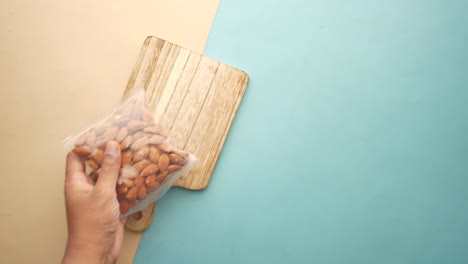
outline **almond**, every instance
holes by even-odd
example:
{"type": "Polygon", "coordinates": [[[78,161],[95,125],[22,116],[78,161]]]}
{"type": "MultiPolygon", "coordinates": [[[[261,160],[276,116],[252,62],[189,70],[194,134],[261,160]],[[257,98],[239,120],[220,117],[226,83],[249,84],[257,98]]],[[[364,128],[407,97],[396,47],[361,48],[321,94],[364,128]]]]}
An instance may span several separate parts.
{"type": "Polygon", "coordinates": [[[172,145],[168,144],[162,144],[158,145],[158,147],[161,151],[166,152],[171,152],[173,148],[172,149],[172,145]]]}
{"type": "Polygon", "coordinates": [[[146,177],[145,181],[145,185],[150,188],[153,186],[154,186],[154,185],[156,181],[156,175],[154,174],[152,175],[148,175],[150,176],[146,177]]]}
{"type": "Polygon", "coordinates": [[[125,198],[126,194],[126,193],[122,194],[117,194],[117,199],[119,203],[123,201],[126,201],[126,196],[125,198]]]}
{"type": "Polygon", "coordinates": [[[88,133],[83,133],[83,134],[76,138],[74,143],[76,147],[77,146],[80,146],[84,144],[85,144],[87,136],[88,136],[88,133]]]}
{"type": "Polygon", "coordinates": [[[150,181],[152,182],[146,185],[148,190],[151,191],[157,189],[160,185],[160,183],[158,181],[154,180],[155,181],[150,181]]]}
{"type": "Polygon", "coordinates": [[[149,153],[149,148],[146,146],[143,147],[136,151],[133,157],[135,162],[137,162],[139,161],[147,158],[149,153]]]}
{"type": "Polygon", "coordinates": [[[151,163],[147,160],[142,160],[134,164],[133,165],[132,167],[136,170],[140,172],[141,171],[147,166],[151,163]]]}
{"type": "Polygon", "coordinates": [[[117,188],[117,194],[119,195],[123,195],[127,193],[128,187],[125,185],[119,185],[117,188]]]}
{"type": "Polygon", "coordinates": [[[154,163],[158,163],[160,155],[159,151],[155,146],[151,146],[149,150],[149,160],[154,163]]]}
{"type": "Polygon", "coordinates": [[[154,126],[150,126],[143,129],[144,134],[145,133],[150,134],[155,134],[159,132],[159,128],[158,128],[154,126]]]}
{"type": "Polygon", "coordinates": [[[178,171],[182,168],[181,167],[180,165],[169,165],[168,168],[167,167],[169,173],[174,173],[172,172],[178,171]]]}
{"type": "Polygon", "coordinates": [[[106,146],[107,142],[108,141],[102,138],[100,138],[97,140],[96,141],[93,147],[96,148],[98,148],[104,150],[106,146]]]}
{"type": "Polygon", "coordinates": [[[121,142],[120,147],[121,148],[119,149],[124,150],[130,147],[131,144],[133,139],[132,136],[128,136],[121,142]]]}
{"type": "Polygon", "coordinates": [[[140,175],[144,177],[145,176],[152,175],[150,174],[155,174],[159,169],[158,165],[154,164],[150,164],[148,165],[142,170],[140,175]]]}
{"type": "Polygon", "coordinates": [[[132,136],[134,140],[135,141],[140,138],[146,135],[141,131],[136,131],[132,136]]]}
{"type": "Polygon", "coordinates": [[[143,184],[143,186],[141,186],[138,192],[138,197],[139,199],[143,199],[146,196],[147,192],[146,188],[143,184]]]}
{"type": "Polygon", "coordinates": [[[78,146],[80,147],[75,147],[73,150],[73,152],[82,157],[85,157],[89,155],[90,154],[90,150],[88,146],[78,146]]]}
{"type": "Polygon", "coordinates": [[[168,172],[166,171],[164,172],[159,173],[156,177],[156,181],[160,182],[164,181],[167,176],[168,176],[168,172]]]}
{"type": "Polygon", "coordinates": [[[131,165],[131,164],[133,160],[133,152],[129,150],[130,151],[126,151],[122,152],[121,157],[121,166],[127,165],[131,165]]]}
{"type": "Polygon", "coordinates": [[[181,150],[173,149],[172,152],[182,157],[187,158],[189,157],[189,153],[181,150]]]}
{"type": "Polygon", "coordinates": [[[120,210],[121,214],[123,214],[127,213],[130,208],[130,205],[128,201],[123,201],[121,202],[120,203],[120,210]]]}
{"type": "Polygon", "coordinates": [[[94,151],[92,152],[90,157],[99,165],[101,165],[104,159],[104,151],[100,149],[94,149],[96,150],[92,150],[94,151]]]}
{"type": "Polygon", "coordinates": [[[146,127],[146,123],[142,121],[136,120],[132,120],[128,122],[127,125],[129,129],[129,130],[134,131],[144,129],[142,128],[146,127]]]}
{"type": "Polygon", "coordinates": [[[163,129],[161,129],[158,133],[163,136],[167,137],[167,131],[163,129]]]}
{"type": "Polygon", "coordinates": [[[166,154],[164,154],[160,156],[158,163],[159,168],[161,172],[162,172],[166,171],[169,165],[170,161],[169,156],[166,154]]]}
{"type": "Polygon", "coordinates": [[[113,124],[118,127],[122,127],[126,125],[129,121],[130,119],[127,117],[129,116],[117,115],[113,117],[115,118],[114,119],[113,124]]]}
{"type": "Polygon", "coordinates": [[[98,166],[97,163],[93,160],[91,159],[87,161],[88,166],[92,169],[95,170],[93,169],[97,169],[98,166]]]}
{"type": "Polygon", "coordinates": [[[139,188],[135,186],[131,188],[130,189],[127,193],[126,196],[127,200],[131,201],[132,200],[136,199],[136,198],[139,188]]]}
{"type": "Polygon", "coordinates": [[[135,186],[139,187],[143,185],[144,184],[144,180],[143,177],[139,176],[137,176],[134,181],[135,185],[135,186]]]}
{"type": "Polygon", "coordinates": [[[135,182],[133,180],[129,179],[125,179],[122,181],[123,185],[124,185],[128,187],[132,187],[135,186],[135,182]]]}
{"type": "Polygon", "coordinates": [[[117,134],[117,135],[115,139],[116,141],[120,143],[127,137],[128,133],[128,128],[126,127],[122,127],[117,134]]]}
{"type": "Polygon", "coordinates": [[[185,165],[187,162],[183,157],[175,153],[172,153],[169,155],[170,161],[173,164],[181,165],[185,165]]]}
{"type": "Polygon", "coordinates": [[[105,133],[108,128],[112,126],[112,124],[110,123],[103,123],[103,124],[98,126],[98,127],[94,129],[96,137],[97,136],[99,136],[105,133]]]}
{"type": "Polygon", "coordinates": [[[149,140],[149,144],[161,144],[166,141],[166,138],[160,135],[153,135],[149,140]]]}
{"type": "Polygon", "coordinates": [[[109,141],[109,140],[113,140],[115,139],[117,135],[119,130],[118,129],[117,127],[113,126],[109,128],[105,131],[105,132],[103,136],[103,138],[109,141]]]}
{"type": "Polygon", "coordinates": [[[96,182],[98,178],[99,172],[99,170],[96,170],[96,169],[92,171],[91,171],[89,175],[89,176],[93,183],[97,183],[96,182]]]}
{"type": "Polygon", "coordinates": [[[144,146],[148,145],[148,138],[144,137],[142,137],[138,139],[134,141],[135,142],[131,145],[131,149],[135,151],[136,151],[143,147],[144,146]]]}

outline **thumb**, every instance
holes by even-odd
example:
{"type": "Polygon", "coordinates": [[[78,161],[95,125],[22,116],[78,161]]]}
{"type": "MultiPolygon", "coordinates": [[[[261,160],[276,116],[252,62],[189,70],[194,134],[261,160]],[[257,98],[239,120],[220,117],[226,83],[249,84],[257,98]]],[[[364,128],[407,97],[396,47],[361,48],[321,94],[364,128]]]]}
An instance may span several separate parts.
{"type": "Polygon", "coordinates": [[[104,159],[96,186],[98,188],[108,189],[110,191],[115,191],[117,179],[119,175],[121,159],[120,147],[118,143],[114,141],[109,141],[106,147],[104,159]]]}

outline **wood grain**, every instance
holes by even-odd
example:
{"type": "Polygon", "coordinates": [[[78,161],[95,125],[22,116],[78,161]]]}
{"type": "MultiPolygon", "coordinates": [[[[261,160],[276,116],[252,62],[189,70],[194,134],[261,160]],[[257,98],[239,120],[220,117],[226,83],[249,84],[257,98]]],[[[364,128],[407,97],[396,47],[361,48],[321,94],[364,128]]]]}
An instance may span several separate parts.
{"type": "MultiPolygon", "coordinates": [[[[148,37],[145,41],[139,57],[129,80],[124,96],[128,94],[135,87],[145,87],[149,105],[154,112],[155,120],[168,130],[171,142],[178,147],[194,153],[200,161],[189,174],[179,179],[174,185],[193,190],[200,190],[207,187],[226,138],[248,83],[248,77],[246,73],[234,68],[171,43],[155,37],[148,37]]],[[[126,223],[126,227],[132,230],[140,231],[146,229],[151,223],[154,205],[150,205],[142,214],[140,219],[132,219],[126,223]]]]}

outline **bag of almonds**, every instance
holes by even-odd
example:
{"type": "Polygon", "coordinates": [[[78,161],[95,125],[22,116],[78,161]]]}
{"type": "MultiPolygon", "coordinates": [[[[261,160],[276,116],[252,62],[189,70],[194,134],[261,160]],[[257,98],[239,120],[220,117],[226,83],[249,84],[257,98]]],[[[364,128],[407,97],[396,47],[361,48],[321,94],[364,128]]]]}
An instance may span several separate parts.
{"type": "Polygon", "coordinates": [[[120,143],[121,153],[121,167],[116,189],[122,216],[127,216],[143,209],[150,204],[163,196],[176,180],[182,176],[187,174],[196,162],[195,156],[187,152],[178,149],[168,141],[166,132],[159,124],[155,123],[152,112],[147,108],[144,89],[139,88],[134,90],[131,94],[104,119],[92,125],[78,133],[65,139],[64,145],[69,150],[86,159],[87,171],[91,180],[95,183],[99,176],[105,148],[108,141],[114,140],[120,143]]]}

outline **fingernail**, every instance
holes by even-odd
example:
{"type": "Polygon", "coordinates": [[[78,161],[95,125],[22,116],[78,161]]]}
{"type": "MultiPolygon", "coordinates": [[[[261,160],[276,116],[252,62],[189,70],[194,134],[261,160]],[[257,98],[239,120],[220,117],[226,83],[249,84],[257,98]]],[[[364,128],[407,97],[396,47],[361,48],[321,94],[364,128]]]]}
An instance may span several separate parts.
{"type": "Polygon", "coordinates": [[[118,148],[118,144],[117,144],[114,142],[108,142],[106,148],[105,155],[109,155],[114,156],[116,155],[119,149],[118,148]]]}

